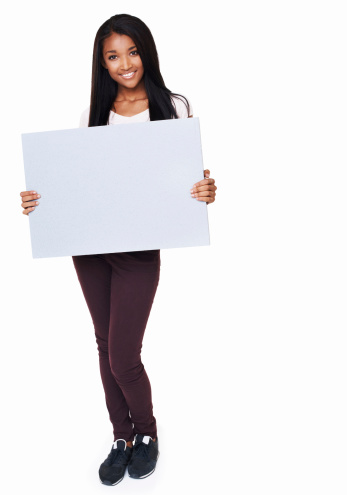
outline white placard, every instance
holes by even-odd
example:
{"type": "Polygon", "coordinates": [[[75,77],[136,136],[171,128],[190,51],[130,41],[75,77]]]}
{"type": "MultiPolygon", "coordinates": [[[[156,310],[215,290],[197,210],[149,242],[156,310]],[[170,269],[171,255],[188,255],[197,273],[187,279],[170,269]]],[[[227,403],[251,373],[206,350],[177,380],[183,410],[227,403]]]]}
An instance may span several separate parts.
{"type": "Polygon", "coordinates": [[[183,119],[174,119],[22,134],[26,190],[34,190],[41,194],[40,203],[29,216],[32,251],[33,258],[53,257],[210,245],[206,202],[191,197],[190,190],[193,185],[204,178],[199,117],[183,119]]]}

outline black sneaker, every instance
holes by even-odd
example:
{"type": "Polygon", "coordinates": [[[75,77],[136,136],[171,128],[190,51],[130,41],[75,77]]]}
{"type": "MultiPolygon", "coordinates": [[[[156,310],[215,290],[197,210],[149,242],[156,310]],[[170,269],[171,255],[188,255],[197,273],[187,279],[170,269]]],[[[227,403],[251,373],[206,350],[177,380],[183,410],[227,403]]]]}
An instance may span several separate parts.
{"type": "Polygon", "coordinates": [[[133,448],[128,447],[126,441],[122,439],[117,439],[113,444],[110,452],[107,458],[100,466],[99,471],[99,475],[101,483],[108,485],[115,485],[123,479],[126,467],[131,457],[133,448]]]}
{"type": "Polygon", "coordinates": [[[128,465],[128,473],[131,478],[140,479],[147,477],[154,472],[159,455],[158,444],[158,436],[154,442],[151,437],[140,434],[136,434],[132,455],[128,465]]]}

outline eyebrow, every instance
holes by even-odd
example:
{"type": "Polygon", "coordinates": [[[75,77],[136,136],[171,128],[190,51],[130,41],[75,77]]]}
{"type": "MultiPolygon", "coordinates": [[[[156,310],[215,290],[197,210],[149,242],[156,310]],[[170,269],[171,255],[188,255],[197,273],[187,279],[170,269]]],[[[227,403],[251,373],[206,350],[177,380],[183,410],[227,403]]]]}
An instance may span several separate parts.
{"type": "MultiPolygon", "coordinates": [[[[117,53],[117,51],[115,50],[110,50],[105,53],[117,53]]],[[[134,48],[136,48],[136,45],[133,45],[135,46],[131,46],[131,47],[127,49],[130,50],[134,48]]]]}

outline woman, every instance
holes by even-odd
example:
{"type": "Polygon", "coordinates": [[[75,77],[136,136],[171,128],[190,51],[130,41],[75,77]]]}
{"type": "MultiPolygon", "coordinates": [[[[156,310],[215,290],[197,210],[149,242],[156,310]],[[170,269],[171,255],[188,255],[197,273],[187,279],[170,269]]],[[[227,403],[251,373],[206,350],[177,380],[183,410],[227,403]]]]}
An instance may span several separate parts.
{"type": "MultiPolygon", "coordinates": [[[[153,412],[150,383],[141,359],[142,340],[158,284],[160,271],[160,250],[153,250],[93,255],[71,256],[94,326],[99,356],[100,370],[109,416],[113,426],[114,441],[107,459],[101,465],[99,471],[100,481],[107,485],[114,485],[122,481],[127,465],[129,477],[140,479],[148,476],[154,471],[159,454],[156,421],[153,412]]],[[[90,105],[81,115],[80,123],[81,127],[192,117],[191,105],[185,97],[172,93],[165,85],[159,67],[159,62],[154,40],[148,28],[139,18],[126,14],[112,16],[98,29],[94,43],[90,105]]],[[[209,177],[209,170],[205,170],[204,179],[194,185],[190,193],[194,199],[210,203],[215,200],[216,182],[209,177]]],[[[27,215],[34,210],[40,196],[36,191],[21,192],[23,213],[27,215]]]]}

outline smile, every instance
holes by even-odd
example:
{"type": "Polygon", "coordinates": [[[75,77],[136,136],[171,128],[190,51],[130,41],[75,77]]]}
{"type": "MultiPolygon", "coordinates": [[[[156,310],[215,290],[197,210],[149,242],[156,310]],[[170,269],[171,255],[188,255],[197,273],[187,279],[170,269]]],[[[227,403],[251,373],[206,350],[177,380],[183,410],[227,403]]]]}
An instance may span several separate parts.
{"type": "Polygon", "coordinates": [[[137,72],[135,71],[122,75],[121,76],[121,77],[127,79],[131,79],[134,75],[137,72]]]}

